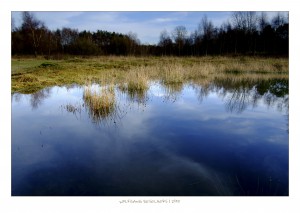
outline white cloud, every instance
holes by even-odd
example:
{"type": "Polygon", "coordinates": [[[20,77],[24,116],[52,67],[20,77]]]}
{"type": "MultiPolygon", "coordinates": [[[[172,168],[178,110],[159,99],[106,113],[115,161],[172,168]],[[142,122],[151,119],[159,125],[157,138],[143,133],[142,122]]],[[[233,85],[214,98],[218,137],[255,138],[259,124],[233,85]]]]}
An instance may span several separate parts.
{"type": "Polygon", "coordinates": [[[157,18],[153,20],[154,23],[158,23],[169,22],[179,20],[175,18],[157,18]]]}

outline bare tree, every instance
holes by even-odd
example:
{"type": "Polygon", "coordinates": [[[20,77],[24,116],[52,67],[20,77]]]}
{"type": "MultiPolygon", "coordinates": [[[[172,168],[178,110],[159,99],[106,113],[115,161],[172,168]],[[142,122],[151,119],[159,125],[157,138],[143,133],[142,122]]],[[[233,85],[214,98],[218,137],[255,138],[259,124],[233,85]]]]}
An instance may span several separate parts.
{"type": "Polygon", "coordinates": [[[198,26],[198,30],[200,33],[201,34],[204,36],[211,37],[213,32],[213,26],[212,22],[207,19],[207,16],[204,16],[201,21],[199,25],[198,26]]]}
{"type": "Polygon", "coordinates": [[[250,12],[245,12],[246,14],[246,29],[249,33],[253,33],[257,28],[257,25],[258,19],[256,15],[256,12],[252,11],[248,11],[250,12]]]}
{"type": "Polygon", "coordinates": [[[257,20],[256,12],[250,11],[246,12],[234,12],[232,16],[233,20],[234,27],[237,29],[252,33],[255,29],[256,31],[257,24],[258,18],[257,20]]]}
{"type": "Polygon", "coordinates": [[[177,46],[178,47],[179,55],[181,55],[181,50],[183,46],[187,35],[187,31],[186,27],[182,26],[178,26],[173,30],[172,35],[177,46]]]}
{"type": "Polygon", "coordinates": [[[15,20],[12,16],[11,19],[11,32],[14,32],[16,30],[15,21],[15,20]]]}
{"type": "Polygon", "coordinates": [[[287,22],[286,19],[282,13],[278,12],[274,18],[272,20],[272,24],[275,29],[276,29],[287,22]]]}
{"type": "Polygon", "coordinates": [[[268,18],[266,13],[264,12],[263,11],[258,19],[258,23],[260,32],[262,32],[264,29],[268,24],[268,18]]]}
{"type": "Polygon", "coordinates": [[[205,53],[207,56],[208,50],[209,43],[213,36],[214,28],[212,22],[207,19],[207,16],[204,16],[201,21],[199,25],[198,26],[198,32],[201,37],[203,42],[205,46],[205,53]]]}
{"type": "Polygon", "coordinates": [[[160,34],[160,36],[159,45],[163,46],[164,42],[168,39],[170,38],[170,37],[167,31],[165,30],[163,30],[160,34]]]}
{"type": "Polygon", "coordinates": [[[69,28],[63,28],[61,31],[61,43],[63,51],[63,52],[65,51],[65,47],[68,46],[74,42],[75,42],[75,41],[78,37],[78,30],[76,30],[69,28]]]}
{"type": "Polygon", "coordinates": [[[78,36],[78,31],[70,28],[63,28],[61,32],[61,38],[62,36],[61,41],[63,46],[69,45],[73,42],[75,41],[78,36]]]}
{"type": "MultiPolygon", "coordinates": [[[[164,50],[164,55],[168,54],[167,53],[167,48],[170,48],[172,45],[172,41],[167,31],[165,30],[163,30],[160,34],[159,46],[161,46],[164,50]]],[[[170,50],[169,51],[170,53],[170,50]]]]}
{"type": "Polygon", "coordinates": [[[130,31],[128,34],[128,35],[130,42],[130,46],[129,53],[134,55],[136,52],[137,47],[140,43],[140,39],[139,41],[137,34],[130,31]]]}
{"type": "Polygon", "coordinates": [[[237,53],[237,50],[238,46],[242,46],[242,51],[244,52],[248,51],[249,52],[255,53],[256,40],[254,35],[257,30],[257,26],[258,20],[256,13],[257,12],[249,11],[245,11],[241,12],[234,12],[232,15],[233,24],[235,31],[235,37],[236,35],[234,47],[235,49],[235,53],[237,53]],[[247,45],[243,45],[246,41],[247,45]]]}
{"type": "Polygon", "coordinates": [[[233,12],[232,17],[234,28],[238,29],[239,30],[244,30],[246,29],[246,25],[245,12],[238,11],[240,12],[233,12]]]}
{"type": "Polygon", "coordinates": [[[34,17],[34,15],[28,12],[23,12],[23,23],[21,28],[24,30],[29,32],[32,39],[34,50],[35,57],[36,57],[38,53],[38,49],[40,45],[40,42],[42,38],[42,36],[46,28],[43,22],[42,22],[34,17]]]}

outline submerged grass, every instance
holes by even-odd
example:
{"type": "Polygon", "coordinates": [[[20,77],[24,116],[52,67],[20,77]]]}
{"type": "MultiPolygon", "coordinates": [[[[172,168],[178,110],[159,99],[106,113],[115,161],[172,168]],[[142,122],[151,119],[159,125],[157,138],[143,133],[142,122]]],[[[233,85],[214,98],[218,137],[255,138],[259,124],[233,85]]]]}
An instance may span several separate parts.
{"type": "Polygon", "coordinates": [[[132,94],[138,93],[143,94],[148,89],[149,80],[160,80],[164,85],[171,84],[180,84],[189,81],[204,81],[212,80],[216,77],[238,76],[238,78],[246,76],[253,78],[269,78],[279,75],[284,78],[288,78],[288,58],[269,58],[247,57],[169,57],[127,57],[105,56],[107,57],[85,58],[76,58],[64,60],[23,59],[12,59],[12,64],[11,87],[12,93],[16,92],[25,93],[32,93],[49,86],[58,86],[74,84],[85,85],[87,81],[98,83],[101,82],[117,84],[119,88],[132,94]]]}

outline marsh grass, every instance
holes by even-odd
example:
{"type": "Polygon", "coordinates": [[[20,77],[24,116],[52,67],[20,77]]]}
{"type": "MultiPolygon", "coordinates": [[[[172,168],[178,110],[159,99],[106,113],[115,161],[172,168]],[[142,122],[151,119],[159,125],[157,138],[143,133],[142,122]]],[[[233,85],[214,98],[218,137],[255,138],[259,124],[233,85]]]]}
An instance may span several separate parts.
{"type": "Polygon", "coordinates": [[[243,62],[237,61],[234,62],[229,64],[229,63],[225,64],[223,70],[228,73],[232,72],[233,73],[243,74],[244,73],[251,73],[266,74],[270,73],[274,74],[279,73],[288,73],[288,62],[281,59],[275,60],[277,59],[271,60],[267,60],[257,59],[256,61],[248,60],[244,60],[243,62]]]}
{"type": "Polygon", "coordinates": [[[158,80],[165,84],[177,84],[195,80],[200,81],[207,80],[205,81],[213,80],[215,77],[238,76],[238,78],[246,76],[253,76],[250,78],[268,78],[279,74],[281,77],[288,78],[288,59],[280,58],[230,57],[189,57],[185,58],[171,57],[123,57],[109,56],[107,57],[102,57],[83,59],[85,58],[76,58],[64,60],[20,59],[12,59],[12,65],[11,86],[12,92],[29,93],[35,92],[46,87],[55,86],[60,86],[72,84],[85,85],[87,80],[97,83],[111,83],[121,85],[124,91],[128,91],[131,95],[138,94],[144,94],[148,88],[149,80],[158,80]]]}
{"type": "Polygon", "coordinates": [[[147,75],[144,70],[132,70],[126,75],[126,79],[125,82],[127,82],[127,90],[132,92],[139,91],[143,92],[148,90],[149,87],[148,82],[149,80],[147,75]]]}
{"type": "Polygon", "coordinates": [[[163,84],[173,84],[182,83],[184,80],[185,74],[185,70],[183,66],[179,64],[172,64],[168,66],[162,66],[162,80],[163,84]]]}
{"type": "Polygon", "coordinates": [[[113,113],[115,112],[116,107],[116,103],[114,89],[111,85],[98,88],[93,87],[92,85],[87,85],[84,89],[83,99],[90,115],[94,122],[98,122],[108,117],[113,113]]]}
{"type": "Polygon", "coordinates": [[[122,82],[118,84],[118,88],[122,93],[126,93],[131,100],[134,100],[138,102],[144,102],[147,98],[147,92],[149,88],[149,83],[150,79],[148,75],[148,73],[150,70],[144,67],[138,67],[140,68],[135,68],[126,73],[122,82]]]}
{"type": "Polygon", "coordinates": [[[16,80],[21,83],[25,83],[38,82],[39,79],[34,75],[30,74],[26,74],[22,75],[16,80]]]}

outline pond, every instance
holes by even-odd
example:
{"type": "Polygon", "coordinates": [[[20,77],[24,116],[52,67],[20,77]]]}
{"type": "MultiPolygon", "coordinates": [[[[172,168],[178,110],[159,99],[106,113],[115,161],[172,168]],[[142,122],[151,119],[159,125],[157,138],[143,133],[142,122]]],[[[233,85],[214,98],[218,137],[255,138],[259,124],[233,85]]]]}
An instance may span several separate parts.
{"type": "MultiPolygon", "coordinates": [[[[118,87],[114,88],[115,108],[105,113],[95,113],[86,102],[84,98],[84,87],[75,85],[67,87],[53,87],[42,90],[34,94],[22,94],[16,93],[12,95],[12,196],[31,196],[35,195],[52,196],[203,196],[288,196],[289,171],[288,94],[288,80],[281,79],[261,80],[245,80],[235,81],[228,79],[216,79],[211,82],[202,83],[190,82],[166,85],[158,81],[152,81],[147,91],[137,94],[124,91],[118,87]]],[[[92,89],[99,89],[99,85],[93,84],[92,89]]]]}

